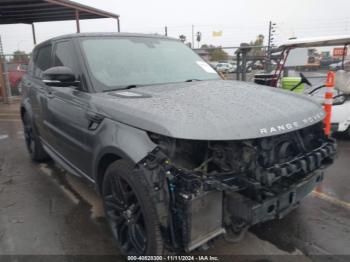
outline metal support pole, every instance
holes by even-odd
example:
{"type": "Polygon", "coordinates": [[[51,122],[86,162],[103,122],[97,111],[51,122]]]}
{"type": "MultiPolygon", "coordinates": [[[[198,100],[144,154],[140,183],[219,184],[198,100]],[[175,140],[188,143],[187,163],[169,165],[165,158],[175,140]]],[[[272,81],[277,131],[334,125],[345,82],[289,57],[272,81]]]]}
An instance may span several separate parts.
{"type": "Polygon", "coordinates": [[[120,32],[120,20],[118,16],[117,19],[118,32],[120,32]]]}
{"type": "Polygon", "coordinates": [[[0,97],[2,97],[4,103],[7,103],[8,101],[6,89],[6,85],[4,77],[3,68],[2,57],[0,57],[0,97]]]}
{"type": "Polygon", "coordinates": [[[36,43],[36,36],[34,23],[31,24],[32,28],[32,32],[33,40],[34,45],[36,45],[37,41],[36,43]]]}
{"type": "Polygon", "coordinates": [[[346,54],[347,44],[345,44],[343,48],[342,64],[342,70],[344,70],[344,62],[346,54]]]}
{"type": "Polygon", "coordinates": [[[4,103],[10,103],[11,96],[12,96],[9,79],[8,76],[8,71],[7,64],[5,56],[2,56],[0,59],[0,81],[1,95],[2,93],[4,103]]]}
{"type": "Polygon", "coordinates": [[[236,61],[237,65],[236,70],[236,80],[240,80],[240,73],[241,69],[240,62],[240,52],[237,52],[236,57],[236,61]]]}
{"type": "Polygon", "coordinates": [[[165,28],[165,36],[168,36],[168,29],[166,25],[165,28]]]}
{"type": "Polygon", "coordinates": [[[80,23],[79,10],[76,9],[75,11],[75,15],[76,23],[77,33],[80,33],[80,23]]]}
{"type": "Polygon", "coordinates": [[[194,25],[192,25],[192,48],[196,48],[194,46],[194,25]]]}
{"type": "Polygon", "coordinates": [[[246,81],[246,72],[247,56],[247,50],[243,49],[242,52],[242,81],[246,81]]]}
{"type": "Polygon", "coordinates": [[[272,23],[270,20],[269,24],[268,37],[267,54],[266,53],[267,57],[265,67],[265,71],[266,73],[270,72],[271,68],[270,63],[271,65],[271,39],[272,27],[272,23]]]}

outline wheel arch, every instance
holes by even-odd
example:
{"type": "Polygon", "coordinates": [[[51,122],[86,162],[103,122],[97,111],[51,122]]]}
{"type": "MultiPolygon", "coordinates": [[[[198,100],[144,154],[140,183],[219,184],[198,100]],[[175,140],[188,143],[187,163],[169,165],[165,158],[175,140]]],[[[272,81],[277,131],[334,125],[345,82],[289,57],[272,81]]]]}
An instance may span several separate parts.
{"type": "Polygon", "coordinates": [[[27,111],[25,107],[23,106],[20,107],[20,113],[22,121],[24,117],[24,115],[27,111]]]}
{"type": "Polygon", "coordinates": [[[103,181],[107,168],[113,163],[118,160],[119,160],[123,159],[131,162],[134,163],[131,158],[126,155],[125,153],[118,149],[114,147],[107,147],[102,150],[97,158],[96,163],[94,170],[94,177],[96,185],[97,192],[101,194],[101,190],[103,181]]]}
{"type": "Polygon", "coordinates": [[[97,135],[99,139],[96,143],[93,165],[93,173],[92,175],[95,181],[98,193],[100,192],[101,186],[105,172],[110,164],[117,160],[122,159],[134,164],[138,163],[148,155],[157,145],[152,142],[146,131],[107,119],[105,119],[103,124],[100,128],[102,132],[97,135]]]}
{"type": "Polygon", "coordinates": [[[20,106],[20,113],[22,121],[23,121],[24,114],[27,113],[28,113],[31,119],[32,119],[33,115],[32,117],[32,112],[30,104],[27,98],[25,99],[23,99],[20,106]]]}

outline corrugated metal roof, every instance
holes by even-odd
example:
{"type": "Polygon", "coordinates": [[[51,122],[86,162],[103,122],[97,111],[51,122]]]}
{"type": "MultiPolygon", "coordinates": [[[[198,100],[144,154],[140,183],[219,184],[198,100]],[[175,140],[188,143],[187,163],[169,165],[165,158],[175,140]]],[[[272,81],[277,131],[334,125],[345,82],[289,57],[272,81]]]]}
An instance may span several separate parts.
{"type": "Polygon", "coordinates": [[[119,15],[115,14],[67,0],[0,0],[0,24],[6,24],[23,23],[30,24],[36,22],[44,22],[55,21],[72,20],[76,20],[76,11],[79,11],[79,19],[113,18],[118,19],[119,15]]]}

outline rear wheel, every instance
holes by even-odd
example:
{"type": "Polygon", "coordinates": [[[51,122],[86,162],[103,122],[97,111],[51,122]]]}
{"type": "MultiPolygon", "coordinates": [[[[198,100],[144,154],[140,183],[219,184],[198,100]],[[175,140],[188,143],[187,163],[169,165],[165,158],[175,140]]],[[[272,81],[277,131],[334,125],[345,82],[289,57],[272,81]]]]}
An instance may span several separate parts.
{"type": "Polygon", "coordinates": [[[23,118],[24,133],[26,145],[29,153],[33,161],[38,161],[38,162],[46,160],[50,157],[48,155],[44,150],[42,144],[39,137],[38,136],[34,125],[33,124],[29,115],[27,112],[25,112],[23,118]]]}
{"type": "Polygon", "coordinates": [[[102,193],[106,215],[110,225],[113,234],[119,247],[124,255],[159,255],[163,254],[163,242],[157,217],[155,207],[145,184],[142,180],[143,178],[134,172],[132,163],[122,160],[118,160],[109,166],[106,172],[102,187],[102,193]]]}

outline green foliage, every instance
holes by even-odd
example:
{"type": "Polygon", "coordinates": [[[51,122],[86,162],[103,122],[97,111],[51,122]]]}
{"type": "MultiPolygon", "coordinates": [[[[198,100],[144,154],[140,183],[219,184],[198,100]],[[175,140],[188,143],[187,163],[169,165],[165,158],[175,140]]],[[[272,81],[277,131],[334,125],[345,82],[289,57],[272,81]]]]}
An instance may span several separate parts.
{"type": "Polygon", "coordinates": [[[263,48],[264,40],[264,35],[260,34],[259,34],[256,39],[255,41],[251,41],[250,44],[251,46],[255,46],[254,49],[253,47],[249,53],[249,55],[254,56],[264,56],[266,52],[265,51],[263,48]]]}
{"type": "Polygon", "coordinates": [[[13,57],[10,62],[17,63],[28,63],[29,61],[29,54],[27,54],[23,51],[20,51],[18,50],[13,53],[13,57]]]}
{"type": "Polygon", "coordinates": [[[216,49],[212,51],[211,56],[211,61],[215,61],[228,60],[228,55],[225,51],[220,48],[221,49],[216,49]]]}
{"type": "Polygon", "coordinates": [[[179,38],[184,44],[186,40],[186,36],[182,34],[179,36],[179,38]]]}
{"type": "Polygon", "coordinates": [[[222,46],[217,46],[204,44],[200,47],[203,49],[207,49],[206,50],[210,55],[210,59],[211,61],[215,61],[228,60],[229,56],[227,52],[224,51],[221,47],[222,46]],[[213,49],[214,48],[216,49],[213,49]]]}

